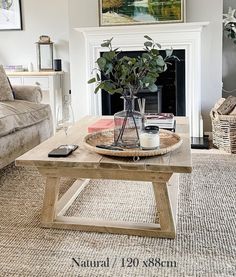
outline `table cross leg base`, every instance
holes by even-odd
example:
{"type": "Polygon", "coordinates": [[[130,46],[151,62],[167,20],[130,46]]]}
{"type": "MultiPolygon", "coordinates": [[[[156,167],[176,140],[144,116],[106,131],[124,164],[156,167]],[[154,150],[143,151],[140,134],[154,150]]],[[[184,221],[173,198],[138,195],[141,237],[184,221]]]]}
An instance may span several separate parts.
{"type": "Polygon", "coordinates": [[[175,238],[176,230],[175,231],[176,220],[178,181],[178,174],[174,173],[170,174],[170,178],[168,182],[153,182],[153,187],[160,223],[141,223],[118,221],[108,221],[100,219],[84,218],[64,216],[64,215],[74,201],[87,185],[89,183],[89,179],[77,180],[67,191],[58,201],[59,189],[59,177],[51,177],[47,176],[41,222],[41,226],[47,228],[67,229],[84,231],[89,232],[96,232],[120,234],[167,238],[175,238]]]}

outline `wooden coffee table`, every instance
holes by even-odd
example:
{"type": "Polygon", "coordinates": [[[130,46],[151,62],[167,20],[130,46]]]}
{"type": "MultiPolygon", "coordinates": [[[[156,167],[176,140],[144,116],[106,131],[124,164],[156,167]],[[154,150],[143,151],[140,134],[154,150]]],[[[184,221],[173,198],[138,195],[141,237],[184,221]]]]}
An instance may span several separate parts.
{"type": "Polygon", "coordinates": [[[192,169],[191,160],[190,144],[188,119],[183,117],[177,117],[177,128],[176,132],[183,138],[183,144],[176,150],[162,156],[143,158],[138,161],[134,162],[132,158],[120,158],[104,156],[90,152],[83,147],[83,139],[87,133],[87,127],[102,117],[95,117],[87,116],[81,120],[70,129],[67,137],[63,131],[58,133],[54,136],[20,157],[16,161],[16,166],[35,166],[42,175],[46,177],[46,182],[41,221],[42,227],[51,228],[71,229],[75,230],[112,233],[155,237],[174,238],[176,233],[176,219],[178,192],[178,182],[179,173],[190,173],[192,169]],[[109,179],[143,181],[147,181],[152,182],[157,207],[159,215],[159,223],[142,223],[110,221],[95,219],[63,216],[73,202],[89,182],[89,179],[109,179]],[[79,148],[73,154],[66,158],[48,158],[48,153],[53,149],[63,144],[78,144],[79,148]],[[59,181],[61,177],[69,177],[76,178],[83,178],[83,180],[77,180],[59,200],[59,181]]]}

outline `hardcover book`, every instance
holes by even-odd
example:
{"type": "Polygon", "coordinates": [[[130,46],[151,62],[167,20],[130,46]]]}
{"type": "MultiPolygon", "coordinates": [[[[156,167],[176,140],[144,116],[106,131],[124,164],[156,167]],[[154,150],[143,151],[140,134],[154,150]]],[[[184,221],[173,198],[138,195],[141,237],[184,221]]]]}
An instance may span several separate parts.
{"type": "Polygon", "coordinates": [[[172,113],[147,113],[149,114],[145,114],[145,125],[153,125],[157,126],[162,129],[166,129],[168,130],[175,131],[175,123],[174,114],[172,113]]]}
{"type": "Polygon", "coordinates": [[[145,115],[145,120],[146,124],[153,124],[168,125],[172,126],[174,122],[174,115],[171,113],[160,113],[158,114],[150,113],[145,115]]]}
{"type": "Polygon", "coordinates": [[[173,123],[174,119],[174,117],[173,113],[158,113],[160,114],[154,113],[147,113],[149,114],[145,114],[145,117],[146,121],[158,123],[173,123]]]}

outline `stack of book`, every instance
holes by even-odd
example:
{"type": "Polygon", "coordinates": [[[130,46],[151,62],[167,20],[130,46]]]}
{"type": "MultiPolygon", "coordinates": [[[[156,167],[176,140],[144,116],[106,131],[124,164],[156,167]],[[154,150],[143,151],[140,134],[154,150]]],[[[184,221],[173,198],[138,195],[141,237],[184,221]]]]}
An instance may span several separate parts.
{"type": "Polygon", "coordinates": [[[4,66],[5,71],[10,72],[22,72],[23,70],[23,66],[21,65],[8,65],[4,66]]]}
{"type": "Polygon", "coordinates": [[[162,129],[165,129],[175,131],[175,122],[174,115],[171,113],[158,113],[160,114],[154,113],[147,113],[149,114],[145,114],[145,125],[155,125],[162,129]]]}

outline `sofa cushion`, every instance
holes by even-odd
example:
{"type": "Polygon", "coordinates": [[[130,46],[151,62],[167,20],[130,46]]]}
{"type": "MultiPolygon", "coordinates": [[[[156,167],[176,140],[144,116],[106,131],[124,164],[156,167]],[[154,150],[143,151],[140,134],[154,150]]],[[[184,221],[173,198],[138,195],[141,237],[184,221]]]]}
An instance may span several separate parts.
{"type": "Polygon", "coordinates": [[[19,100],[23,100],[32,102],[39,103],[42,101],[42,91],[40,87],[39,86],[25,85],[13,85],[13,89],[15,94],[15,99],[19,100]]]}
{"type": "Polygon", "coordinates": [[[51,114],[51,110],[49,105],[34,103],[26,101],[18,100],[12,101],[6,101],[0,102],[0,137],[4,136],[8,134],[24,128],[31,126],[44,120],[50,118],[51,114]]]}
{"type": "Polygon", "coordinates": [[[14,99],[11,87],[6,74],[4,69],[2,65],[0,65],[0,101],[11,100],[13,100],[14,99]]]}

